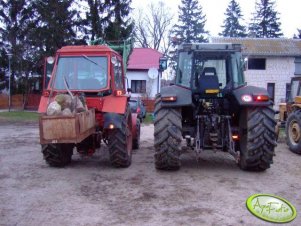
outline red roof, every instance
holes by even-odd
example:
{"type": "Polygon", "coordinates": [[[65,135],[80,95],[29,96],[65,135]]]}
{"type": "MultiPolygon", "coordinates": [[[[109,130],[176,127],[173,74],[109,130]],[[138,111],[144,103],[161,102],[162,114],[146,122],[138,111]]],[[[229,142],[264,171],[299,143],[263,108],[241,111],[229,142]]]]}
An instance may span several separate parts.
{"type": "Polygon", "coordinates": [[[159,68],[159,58],[163,56],[163,54],[158,51],[154,49],[148,48],[134,48],[130,56],[127,69],[132,70],[136,70],[134,69],[141,70],[147,70],[151,68],[159,68]]]}

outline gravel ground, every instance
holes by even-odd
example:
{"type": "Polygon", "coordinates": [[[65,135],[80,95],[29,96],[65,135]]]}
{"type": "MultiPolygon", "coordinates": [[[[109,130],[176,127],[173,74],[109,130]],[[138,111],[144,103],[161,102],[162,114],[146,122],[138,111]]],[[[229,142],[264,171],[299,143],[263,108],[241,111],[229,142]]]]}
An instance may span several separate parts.
{"type": "Polygon", "coordinates": [[[155,170],[153,160],[153,126],[142,126],[141,148],[134,152],[131,167],[124,169],[118,169],[110,167],[106,146],[99,149],[93,157],[82,158],[75,152],[71,165],[64,168],[51,168],[43,160],[39,144],[38,127],[37,123],[5,123],[0,121],[0,225],[157,225],[271,225],[253,216],[245,207],[246,199],[251,195],[257,193],[267,193],[280,196],[288,200],[296,207],[298,216],[295,220],[287,225],[301,225],[300,211],[301,207],[301,156],[291,153],[283,142],[278,145],[274,162],[270,169],[261,173],[244,172],[239,169],[229,154],[219,152],[215,153],[208,151],[202,153],[201,160],[197,163],[193,152],[182,155],[182,168],[175,172],[165,172],[155,170]]]}

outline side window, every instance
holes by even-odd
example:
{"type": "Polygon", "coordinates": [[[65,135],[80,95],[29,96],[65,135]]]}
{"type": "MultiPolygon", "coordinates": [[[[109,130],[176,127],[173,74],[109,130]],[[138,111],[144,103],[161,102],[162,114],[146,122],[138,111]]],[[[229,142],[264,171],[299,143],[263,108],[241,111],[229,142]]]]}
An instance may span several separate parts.
{"type": "Polygon", "coordinates": [[[122,65],[120,60],[117,60],[117,62],[114,66],[114,74],[115,88],[118,89],[124,89],[123,85],[124,85],[122,78],[122,65]]]}
{"type": "Polygon", "coordinates": [[[187,52],[180,52],[179,56],[178,71],[177,69],[176,84],[177,84],[188,87],[190,87],[190,82],[192,70],[192,54],[188,54],[187,52]]]}

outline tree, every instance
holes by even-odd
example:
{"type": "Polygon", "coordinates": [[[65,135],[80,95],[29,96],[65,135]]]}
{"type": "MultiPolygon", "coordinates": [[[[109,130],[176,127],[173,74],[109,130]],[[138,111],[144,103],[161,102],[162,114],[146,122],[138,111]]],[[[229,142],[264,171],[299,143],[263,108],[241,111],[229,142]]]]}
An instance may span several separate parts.
{"type": "Polygon", "coordinates": [[[76,29],[79,25],[79,13],[76,9],[72,9],[73,0],[51,0],[47,1],[32,1],[31,7],[35,14],[33,22],[30,25],[29,36],[29,42],[34,46],[35,46],[40,53],[45,56],[48,55],[53,55],[57,50],[63,46],[68,45],[79,43],[83,43],[83,40],[78,40],[77,38],[76,29]]]}
{"type": "Polygon", "coordinates": [[[123,40],[127,39],[132,36],[134,25],[130,18],[128,17],[131,10],[130,6],[131,0],[123,0],[125,1],[117,0],[87,0],[88,4],[88,10],[86,13],[86,18],[83,22],[86,27],[86,32],[92,40],[102,38],[105,40],[123,40]]]}
{"type": "Polygon", "coordinates": [[[230,2],[227,9],[226,10],[225,14],[226,18],[224,21],[224,23],[222,26],[223,30],[219,35],[226,37],[246,37],[247,35],[245,26],[241,25],[241,21],[243,16],[239,5],[236,1],[237,0],[230,0],[230,2]]]}
{"type": "Polygon", "coordinates": [[[178,22],[174,27],[173,32],[175,44],[178,44],[182,42],[190,43],[195,42],[207,42],[208,31],[205,30],[206,17],[203,13],[202,7],[199,4],[197,0],[181,0],[181,5],[178,7],[179,11],[178,22]]]}
{"type": "Polygon", "coordinates": [[[249,26],[249,36],[253,36],[259,38],[259,37],[264,38],[277,38],[283,36],[283,34],[281,31],[280,27],[281,23],[279,21],[279,13],[274,9],[275,3],[275,1],[271,0],[258,0],[256,3],[256,11],[253,17],[252,21],[249,26]]]}
{"type": "Polygon", "coordinates": [[[298,33],[294,35],[294,38],[297,39],[301,39],[301,29],[297,29],[297,31],[298,33]]]}
{"type": "MultiPolygon", "coordinates": [[[[26,56],[29,51],[29,46],[26,42],[26,37],[28,29],[28,24],[31,20],[32,12],[30,11],[28,2],[24,0],[16,0],[8,1],[0,0],[0,20],[1,28],[0,26],[1,39],[0,44],[1,50],[1,54],[4,59],[7,59],[7,53],[12,53],[11,68],[11,72],[12,90],[15,91],[15,77],[20,77],[24,74],[30,74],[30,66],[26,58],[26,56]]],[[[3,68],[7,68],[8,64],[8,60],[2,60],[0,67],[3,68]]]]}
{"type": "Polygon", "coordinates": [[[139,10],[137,20],[136,18],[135,25],[134,36],[136,41],[140,47],[147,48],[152,48],[161,51],[164,55],[167,54],[170,46],[169,37],[168,39],[170,27],[173,16],[170,12],[170,9],[166,6],[164,2],[158,2],[158,4],[151,4],[147,7],[139,10]]]}
{"type": "Polygon", "coordinates": [[[131,10],[130,6],[131,0],[111,0],[109,6],[111,10],[109,11],[108,18],[108,25],[105,29],[105,34],[104,36],[105,40],[125,40],[129,38],[133,35],[134,24],[130,18],[128,17],[131,10]]]}

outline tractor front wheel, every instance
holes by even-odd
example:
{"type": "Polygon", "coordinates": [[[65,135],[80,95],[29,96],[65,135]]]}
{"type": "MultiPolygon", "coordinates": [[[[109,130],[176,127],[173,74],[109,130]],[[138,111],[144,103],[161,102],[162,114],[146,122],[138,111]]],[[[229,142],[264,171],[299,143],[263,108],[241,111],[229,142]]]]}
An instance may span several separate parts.
{"type": "Polygon", "coordinates": [[[50,166],[57,167],[62,167],[70,163],[71,161],[72,156],[73,152],[74,144],[46,144],[42,145],[42,152],[45,160],[50,166]]]}
{"type": "Polygon", "coordinates": [[[286,140],[288,147],[289,145],[289,150],[297,154],[301,154],[301,111],[299,110],[291,112],[287,119],[286,126],[286,140]]]}
{"type": "Polygon", "coordinates": [[[110,161],[113,166],[118,167],[127,167],[131,165],[132,151],[132,123],[131,114],[128,106],[127,109],[123,118],[122,124],[122,128],[117,128],[113,129],[109,132],[108,139],[108,147],[110,155],[110,161]]]}
{"type": "Polygon", "coordinates": [[[273,163],[274,149],[276,145],[276,138],[275,127],[276,123],[274,118],[275,114],[274,110],[270,107],[250,107],[245,109],[241,112],[240,121],[240,159],[239,164],[240,168],[244,170],[257,171],[264,171],[271,166],[269,165],[273,163]]]}
{"type": "Polygon", "coordinates": [[[155,156],[155,165],[157,169],[164,170],[176,170],[180,168],[180,145],[182,138],[182,118],[181,114],[180,109],[168,108],[162,108],[160,95],[158,95],[156,99],[155,106],[154,136],[155,156]]]}

